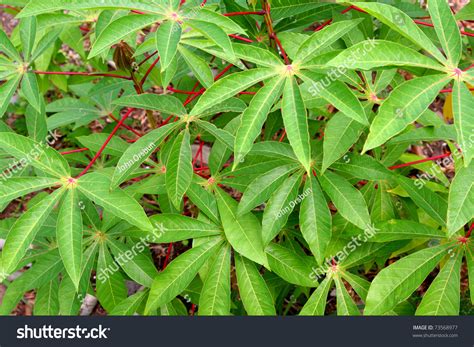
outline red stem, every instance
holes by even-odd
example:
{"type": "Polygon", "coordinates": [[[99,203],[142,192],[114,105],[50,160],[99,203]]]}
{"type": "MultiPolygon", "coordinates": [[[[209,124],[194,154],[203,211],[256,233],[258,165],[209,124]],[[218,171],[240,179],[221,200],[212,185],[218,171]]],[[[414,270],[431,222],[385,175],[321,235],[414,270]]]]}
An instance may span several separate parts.
{"type": "MultiPolygon", "coordinates": [[[[136,135],[136,136],[141,137],[142,135],[134,129],[129,126],[125,124],[122,124],[122,127],[130,131],[136,135]]],[[[113,119],[114,121],[119,122],[121,122],[118,119],[111,114],[109,114],[109,117],[113,119]]]]}
{"type": "Polygon", "coordinates": [[[137,65],[140,66],[142,65],[147,61],[157,54],[158,54],[158,51],[155,51],[155,52],[148,56],[137,65]]]}
{"type": "Polygon", "coordinates": [[[89,150],[89,148],[78,148],[80,149],[76,149],[68,151],[60,152],[61,155],[66,155],[76,153],[83,152],[89,150]]]}
{"type": "Polygon", "coordinates": [[[223,15],[228,17],[232,16],[247,15],[265,15],[266,13],[265,9],[260,11],[256,11],[244,12],[232,12],[223,14],[223,15]]]}
{"type": "Polygon", "coordinates": [[[469,230],[468,231],[466,235],[466,238],[469,238],[471,235],[474,229],[474,223],[472,223],[469,230]]]}
{"type": "Polygon", "coordinates": [[[451,156],[451,153],[447,153],[440,155],[423,159],[415,161],[402,164],[389,167],[390,170],[394,170],[400,168],[407,167],[413,165],[430,161],[432,161],[444,158],[451,156]]]}
{"type": "Polygon", "coordinates": [[[146,80],[150,74],[153,69],[160,60],[160,56],[158,56],[158,58],[152,63],[148,69],[140,82],[140,86],[142,87],[146,81],[146,80]]]}
{"type": "Polygon", "coordinates": [[[112,138],[125,121],[130,115],[134,109],[130,107],[126,113],[117,124],[109,135],[106,140],[102,145],[98,152],[95,155],[90,162],[86,167],[76,178],[79,178],[88,172],[89,170],[97,160],[99,158],[103,151],[111,140],[112,138]]]}
{"type": "Polygon", "coordinates": [[[230,37],[243,41],[249,43],[253,43],[253,40],[246,38],[233,34],[229,34],[230,37]]]}
{"type": "Polygon", "coordinates": [[[170,243],[168,247],[167,253],[165,259],[163,266],[163,270],[167,267],[170,257],[173,247],[173,243],[170,243]]]}

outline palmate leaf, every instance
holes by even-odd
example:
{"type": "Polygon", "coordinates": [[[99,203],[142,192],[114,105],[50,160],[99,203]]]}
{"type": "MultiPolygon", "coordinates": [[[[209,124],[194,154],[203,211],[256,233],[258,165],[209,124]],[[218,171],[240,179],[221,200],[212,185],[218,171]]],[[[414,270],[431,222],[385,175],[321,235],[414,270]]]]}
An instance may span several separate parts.
{"type": "Polygon", "coordinates": [[[261,233],[261,225],[257,218],[251,213],[247,213],[237,216],[238,203],[226,193],[220,189],[216,189],[216,193],[219,212],[226,237],[229,242],[237,252],[261,265],[268,266],[263,244],[261,233]]]}
{"type": "Polygon", "coordinates": [[[59,283],[59,278],[54,278],[54,279],[38,288],[35,299],[35,304],[33,314],[39,316],[57,316],[59,313],[59,299],[58,295],[59,283]]]}
{"type": "Polygon", "coordinates": [[[12,98],[19,84],[21,79],[21,75],[17,75],[0,86],[0,117],[3,117],[4,113],[5,113],[12,98]]]}
{"type": "Polygon", "coordinates": [[[304,316],[323,316],[324,314],[327,302],[327,297],[331,288],[333,281],[332,276],[327,276],[319,285],[317,289],[313,293],[303,307],[299,314],[299,315],[304,316]]]}
{"type": "Polygon", "coordinates": [[[189,131],[186,129],[185,131],[180,133],[176,138],[171,149],[167,164],[166,165],[166,173],[165,175],[167,192],[175,208],[179,209],[183,197],[192,182],[193,173],[192,160],[192,155],[189,131]]]}
{"type": "Polygon", "coordinates": [[[146,306],[145,314],[149,314],[154,310],[168,303],[179,294],[187,288],[207,259],[216,253],[222,243],[222,238],[213,238],[212,240],[191,249],[182,254],[171,262],[165,269],[155,277],[146,306]]]}
{"type": "Polygon", "coordinates": [[[114,44],[115,44],[129,35],[164,18],[164,16],[156,15],[128,15],[115,20],[102,30],[96,41],[94,43],[88,57],[90,59],[109,49],[114,44]]]}
{"type": "Polygon", "coordinates": [[[166,114],[171,114],[182,117],[187,114],[186,108],[182,104],[179,99],[173,96],[169,95],[145,94],[138,95],[132,95],[123,97],[113,102],[116,105],[121,106],[125,106],[144,109],[149,110],[159,111],[166,114]]]}
{"type": "Polygon", "coordinates": [[[214,78],[211,70],[206,61],[191,51],[186,48],[182,45],[178,45],[178,50],[181,55],[184,59],[194,75],[199,81],[204,88],[210,88],[214,81],[214,78]]]}
{"type": "Polygon", "coordinates": [[[444,52],[447,56],[449,64],[453,67],[457,67],[462,55],[462,41],[458,26],[448,3],[442,0],[430,0],[428,4],[428,9],[436,32],[444,52]]]}
{"type": "Polygon", "coordinates": [[[4,52],[8,57],[17,61],[18,62],[22,61],[22,59],[20,55],[13,44],[11,42],[6,33],[2,30],[0,30],[0,51],[4,52]]]}
{"type": "Polygon", "coordinates": [[[310,172],[311,160],[311,155],[310,136],[308,126],[307,113],[300,89],[295,78],[292,76],[287,78],[284,86],[282,104],[282,116],[288,139],[294,151],[296,156],[308,173],[310,172]]]}
{"type": "Polygon", "coordinates": [[[274,103],[277,101],[281,94],[285,80],[283,76],[275,77],[266,83],[264,87],[261,88],[253,98],[248,108],[243,113],[241,117],[241,122],[235,137],[235,151],[234,170],[251,149],[256,138],[260,135],[262,127],[274,103]]]}
{"type": "Polygon", "coordinates": [[[64,193],[64,189],[59,189],[38,202],[18,218],[8,233],[2,253],[2,259],[3,271],[10,273],[15,270],[17,265],[25,254],[28,248],[33,241],[40,228],[47,218],[64,193]]]}
{"type": "Polygon", "coordinates": [[[416,311],[416,315],[425,316],[450,316],[459,315],[460,305],[460,276],[463,254],[462,250],[458,249],[456,253],[453,253],[449,259],[444,265],[434,281],[429,287],[416,311]]]}
{"type": "Polygon", "coordinates": [[[136,293],[130,296],[121,302],[117,305],[115,307],[109,314],[111,316],[130,316],[136,313],[137,311],[144,302],[148,294],[148,290],[144,290],[136,293]]]}
{"type": "Polygon", "coordinates": [[[156,32],[156,47],[160,56],[161,71],[164,71],[168,68],[176,54],[181,37],[182,29],[181,24],[176,21],[171,20],[167,20],[162,23],[156,32]]]}
{"type": "Polygon", "coordinates": [[[344,286],[344,284],[339,276],[334,276],[334,280],[336,285],[337,311],[338,316],[356,316],[360,315],[359,310],[344,286]]]}
{"type": "Polygon", "coordinates": [[[21,86],[21,90],[27,99],[29,103],[38,113],[42,113],[42,107],[43,101],[40,94],[37,79],[35,74],[31,73],[27,73],[23,75],[21,86]]]}
{"type": "Polygon", "coordinates": [[[364,313],[367,315],[381,315],[391,310],[397,305],[408,298],[421,284],[438,263],[448,252],[453,244],[444,244],[431,248],[427,248],[412,254],[401,259],[380,271],[373,281],[368,294],[364,313]]]}
{"type": "Polygon", "coordinates": [[[197,31],[210,40],[223,50],[231,59],[235,57],[231,41],[223,29],[217,25],[211,22],[203,21],[199,19],[192,19],[185,22],[193,29],[197,31]]]}
{"type": "Polygon", "coordinates": [[[203,94],[189,115],[196,116],[201,114],[208,109],[217,104],[221,103],[237,94],[238,93],[246,89],[263,80],[270,78],[279,74],[279,71],[275,69],[263,68],[258,68],[250,70],[234,73],[217,81],[203,94]]]}
{"type": "Polygon", "coordinates": [[[60,181],[58,179],[43,177],[13,177],[0,183],[0,204],[8,203],[14,199],[39,190],[50,187],[55,186],[60,184],[60,181]]]}
{"type": "Polygon", "coordinates": [[[231,266],[231,247],[228,243],[222,245],[215,257],[213,262],[210,266],[199,299],[199,315],[204,316],[209,316],[230,315],[231,301],[231,280],[230,276],[231,266]]]}
{"type": "Polygon", "coordinates": [[[283,64],[282,60],[273,53],[268,50],[263,49],[256,46],[251,46],[243,44],[234,43],[233,46],[234,52],[237,58],[250,62],[254,63],[262,67],[273,67],[282,66],[283,64]]]}
{"type": "Polygon", "coordinates": [[[69,276],[78,290],[82,269],[82,251],[83,227],[81,211],[79,205],[78,193],[76,189],[72,188],[73,189],[68,189],[62,201],[57,222],[56,233],[58,248],[66,270],[69,276]]]}
{"type": "Polygon", "coordinates": [[[469,165],[474,157],[474,143],[472,135],[474,132],[474,120],[472,120],[472,112],[468,111],[474,108],[474,97],[471,93],[466,85],[458,80],[455,79],[452,97],[452,103],[455,127],[456,127],[458,142],[463,152],[464,158],[464,163],[466,167],[469,165]]]}
{"type": "Polygon", "coordinates": [[[385,99],[380,109],[371,126],[369,134],[363,150],[364,152],[381,145],[405,129],[411,123],[417,120],[433,101],[437,96],[439,91],[447,82],[449,78],[445,75],[430,75],[409,80],[403,83],[393,90],[389,97],[385,99]]]}
{"type": "Polygon", "coordinates": [[[371,239],[371,242],[387,242],[407,239],[409,240],[417,238],[435,238],[442,239],[446,237],[445,232],[417,222],[409,220],[400,220],[393,219],[386,221],[384,221],[374,224],[377,231],[371,239]]]}
{"type": "Polygon", "coordinates": [[[189,19],[196,19],[217,25],[222,28],[226,31],[230,33],[235,33],[246,34],[245,30],[233,20],[221,14],[222,13],[215,12],[201,6],[200,6],[196,12],[196,8],[191,8],[187,11],[183,10],[185,13],[185,17],[189,19]]]}
{"type": "Polygon", "coordinates": [[[264,279],[260,274],[255,264],[251,261],[242,256],[235,254],[235,264],[237,280],[239,291],[245,310],[249,316],[256,316],[260,315],[265,316],[271,316],[276,314],[275,307],[273,302],[272,295],[264,279]]]}
{"type": "Polygon", "coordinates": [[[466,247],[466,251],[465,253],[468,272],[470,293],[471,303],[474,304],[474,279],[473,281],[474,275],[474,247],[470,246],[472,247],[466,247]]]}
{"type": "Polygon", "coordinates": [[[21,20],[19,24],[20,33],[20,37],[22,45],[23,51],[23,55],[26,61],[29,61],[33,48],[35,41],[36,36],[37,18],[33,16],[31,17],[27,17],[21,20]]]}

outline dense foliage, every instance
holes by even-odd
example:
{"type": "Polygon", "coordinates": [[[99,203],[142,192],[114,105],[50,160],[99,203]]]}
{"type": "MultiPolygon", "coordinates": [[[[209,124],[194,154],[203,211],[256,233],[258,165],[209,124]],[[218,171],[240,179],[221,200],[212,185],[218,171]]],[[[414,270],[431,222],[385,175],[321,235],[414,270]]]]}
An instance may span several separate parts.
{"type": "Polygon", "coordinates": [[[0,307],[0,314],[11,314],[28,291],[35,290],[34,315],[77,315],[87,295],[95,297],[109,315],[284,315],[289,314],[312,315],[457,315],[474,304],[474,244],[471,235],[474,212],[474,97],[469,90],[474,83],[472,44],[474,34],[463,25],[474,18],[473,2],[454,15],[446,0],[429,0],[427,6],[404,0],[340,3],[305,0],[240,1],[120,0],[6,0],[4,10],[20,21],[10,34],[0,30],[0,134],[0,205],[4,211],[0,227],[0,238],[5,239],[0,261],[0,280],[7,288],[0,307]]]}

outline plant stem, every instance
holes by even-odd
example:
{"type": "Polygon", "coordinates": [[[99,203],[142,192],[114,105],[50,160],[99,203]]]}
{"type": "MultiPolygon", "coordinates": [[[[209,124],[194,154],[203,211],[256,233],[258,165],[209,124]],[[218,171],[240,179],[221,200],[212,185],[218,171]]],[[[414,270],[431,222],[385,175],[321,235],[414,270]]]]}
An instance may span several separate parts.
{"type": "Polygon", "coordinates": [[[389,167],[390,170],[394,170],[400,168],[411,166],[417,164],[426,162],[431,161],[433,161],[451,156],[451,153],[446,153],[441,155],[440,155],[423,159],[406,163],[389,167]]]}
{"type": "Polygon", "coordinates": [[[223,14],[224,16],[228,16],[228,17],[232,16],[247,15],[265,15],[266,13],[265,9],[260,11],[256,11],[242,12],[232,12],[223,14]]]}
{"type": "Polygon", "coordinates": [[[93,77],[107,77],[123,79],[128,80],[132,80],[132,78],[128,76],[118,75],[119,74],[101,73],[95,73],[81,72],[57,71],[59,72],[53,71],[32,71],[36,74],[41,75],[71,75],[69,76],[77,75],[93,77]]]}

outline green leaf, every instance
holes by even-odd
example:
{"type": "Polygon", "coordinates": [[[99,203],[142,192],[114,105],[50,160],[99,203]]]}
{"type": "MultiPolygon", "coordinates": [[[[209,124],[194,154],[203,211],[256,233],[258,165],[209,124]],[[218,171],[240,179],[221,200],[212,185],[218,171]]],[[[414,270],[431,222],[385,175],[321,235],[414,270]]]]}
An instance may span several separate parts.
{"type": "Polygon", "coordinates": [[[286,179],[275,191],[265,208],[262,220],[262,233],[263,243],[265,246],[269,244],[274,237],[278,234],[286,223],[297,202],[298,189],[300,185],[302,177],[302,174],[294,174],[286,179]]]}
{"type": "Polygon", "coordinates": [[[174,206],[178,209],[180,208],[181,201],[192,181],[193,174],[192,155],[189,132],[187,129],[178,135],[175,140],[171,149],[167,164],[166,165],[166,172],[165,176],[168,195],[174,206]]]}
{"type": "Polygon", "coordinates": [[[155,277],[146,306],[145,314],[149,314],[154,310],[168,303],[174,298],[185,290],[192,281],[207,259],[217,252],[222,242],[222,238],[217,238],[189,250],[185,252],[172,261],[164,270],[155,277]]]}
{"type": "Polygon", "coordinates": [[[11,79],[0,86],[0,117],[3,117],[17,88],[19,84],[21,79],[21,75],[17,75],[17,76],[11,79]]]}
{"type": "Polygon", "coordinates": [[[15,270],[18,264],[25,254],[28,248],[33,241],[36,235],[61,197],[64,192],[64,189],[59,189],[41,200],[31,207],[17,219],[11,228],[7,236],[4,247],[2,251],[2,261],[3,269],[6,273],[10,273],[15,270]]]}
{"type": "Polygon", "coordinates": [[[111,9],[115,10],[122,9],[132,9],[145,11],[155,13],[165,13],[166,8],[155,2],[151,3],[145,0],[126,0],[122,1],[112,0],[103,0],[99,1],[95,0],[83,0],[79,1],[75,0],[51,0],[46,3],[40,2],[30,1],[17,16],[19,18],[32,16],[44,13],[52,12],[60,10],[68,10],[70,11],[92,9],[111,9]]]}
{"type": "Polygon", "coordinates": [[[364,10],[388,26],[393,30],[397,32],[411,41],[417,46],[423,49],[429,53],[442,63],[446,61],[446,60],[435,45],[428,37],[413,21],[407,14],[395,7],[384,3],[351,2],[352,5],[364,10]]]}
{"type": "Polygon", "coordinates": [[[304,67],[306,62],[310,59],[314,57],[317,52],[324,48],[328,47],[340,38],[352,30],[363,20],[361,19],[356,19],[354,20],[340,21],[327,26],[321,30],[315,32],[302,43],[296,55],[297,58],[294,64],[304,67]]]}
{"type": "Polygon", "coordinates": [[[110,313],[109,311],[109,316],[133,316],[142,305],[144,303],[148,293],[147,289],[136,293],[130,296],[121,302],[117,305],[115,307],[110,313]]]}
{"type": "Polygon", "coordinates": [[[346,153],[357,141],[365,128],[362,124],[347,116],[341,112],[338,112],[330,119],[325,130],[323,146],[323,155],[322,172],[323,172],[346,153]]]}
{"type": "Polygon", "coordinates": [[[322,6],[322,4],[313,0],[272,0],[271,7],[271,11],[272,19],[276,20],[294,16],[302,13],[308,11],[310,11],[318,7],[322,6]]]}
{"type": "Polygon", "coordinates": [[[185,22],[192,28],[197,31],[220,47],[227,54],[232,58],[235,57],[231,41],[224,30],[216,24],[196,19],[192,19],[185,22]]]}
{"type": "Polygon", "coordinates": [[[79,201],[76,189],[72,188],[68,189],[62,202],[58,218],[56,230],[56,234],[59,251],[66,270],[69,276],[75,285],[76,289],[78,289],[81,277],[82,265],[82,249],[83,227],[81,211],[79,207],[79,201]]]}
{"type": "Polygon", "coordinates": [[[150,220],[153,224],[155,228],[152,232],[139,232],[135,230],[130,233],[130,236],[136,237],[141,236],[146,237],[149,242],[158,243],[166,243],[182,241],[189,239],[193,239],[210,236],[217,236],[222,233],[221,228],[213,224],[188,217],[177,214],[158,214],[150,217],[150,220]]]}
{"type": "Polygon", "coordinates": [[[424,185],[420,185],[418,181],[415,181],[405,177],[400,176],[396,178],[400,185],[409,195],[416,205],[420,207],[438,223],[441,225],[445,225],[446,221],[448,205],[446,200],[442,197],[428,188],[424,185]]]}
{"type": "Polygon", "coordinates": [[[14,157],[19,160],[17,164],[23,167],[31,165],[53,176],[64,178],[70,176],[70,169],[68,164],[64,158],[59,153],[49,146],[46,141],[38,142],[34,141],[29,138],[14,133],[0,132],[0,145],[3,150],[14,157]]]}
{"type": "Polygon", "coordinates": [[[289,77],[286,81],[283,93],[282,106],[282,115],[285,128],[287,133],[288,139],[298,159],[309,174],[311,163],[311,155],[310,136],[308,126],[307,113],[304,102],[302,98],[300,90],[295,78],[289,77]]]}
{"type": "Polygon", "coordinates": [[[41,177],[12,177],[7,180],[2,181],[0,184],[0,205],[8,203],[12,200],[30,193],[61,184],[59,180],[53,178],[41,177]]]}
{"type": "Polygon", "coordinates": [[[260,48],[256,46],[251,46],[244,44],[235,43],[233,46],[236,57],[243,60],[254,63],[262,67],[275,67],[282,66],[283,64],[282,60],[273,53],[268,50],[260,48]]]}
{"type": "Polygon", "coordinates": [[[247,109],[242,113],[240,126],[239,127],[235,139],[235,149],[234,170],[238,163],[242,161],[251,149],[256,138],[261,134],[261,130],[270,111],[273,105],[281,95],[285,79],[280,76],[272,79],[265,84],[252,99],[247,109]]]}
{"type": "MultiPolygon", "coordinates": [[[[275,243],[270,243],[265,250],[271,270],[277,274],[280,277],[286,281],[293,284],[306,287],[316,287],[319,283],[311,278],[313,271],[308,260],[311,257],[302,256],[294,251],[275,243]]],[[[314,267],[316,267],[316,262],[314,262],[314,267]]]]}
{"type": "Polygon", "coordinates": [[[234,147],[234,136],[230,133],[227,131],[223,129],[217,128],[213,123],[200,120],[198,120],[194,123],[199,127],[213,136],[218,140],[223,143],[230,149],[232,150],[234,147]]]}
{"type": "Polygon", "coordinates": [[[469,281],[469,285],[471,301],[474,305],[474,247],[467,247],[465,253],[468,272],[469,281]]]}
{"type": "Polygon", "coordinates": [[[164,71],[168,68],[176,54],[181,37],[182,31],[181,24],[176,21],[172,20],[168,20],[163,22],[159,27],[156,32],[156,47],[160,56],[161,71],[164,71]]]}
{"type": "Polygon", "coordinates": [[[319,264],[323,263],[327,248],[331,239],[332,233],[332,218],[324,195],[315,177],[312,175],[307,177],[306,183],[304,189],[300,212],[300,226],[301,232],[309,247],[319,264]]]}
{"type": "Polygon", "coordinates": [[[350,69],[370,70],[381,67],[392,66],[405,66],[431,69],[443,71],[444,67],[432,59],[418,52],[413,49],[399,43],[385,40],[366,40],[358,43],[344,50],[328,63],[329,66],[337,67],[343,65],[350,69]],[[358,58],[353,59],[354,55],[358,58]]]}
{"type": "Polygon", "coordinates": [[[78,189],[88,198],[104,208],[104,209],[117,217],[125,220],[129,223],[143,230],[153,230],[153,227],[140,204],[134,199],[122,190],[117,188],[110,192],[110,178],[98,172],[83,175],[78,181],[78,189]]]}
{"type": "Polygon", "coordinates": [[[452,102],[454,121],[457,133],[457,140],[463,152],[465,167],[469,166],[474,156],[474,142],[472,134],[474,133],[474,121],[471,116],[474,105],[474,97],[471,93],[466,85],[458,80],[455,79],[452,97],[452,102]]]}
{"type": "Polygon", "coordinates": [[[470,221],[474,216],[474,164],[471,163],[470,167],[461,167],[455,176],[450,186],[448,204],[447,218],[448,236],[452,236],[457,231],[470,221]]]}
{"type": "Polygon", "coordinates": [[[446,54],[451,67],[457,67],[462,55],[462,41],[458,26],[454,16],[448,3],[443,0],[430,0],[428,4],[428,8],[434,28],[438,37],[444,52],[446,54]]]}
{"type": "Polygon", "coordinates": [[[89,60],[107,50],[112,46],[129,35],[136,32],[142,28],[150,25],[164,18],[163,16],[151,15],[128,15],[117,19],[112,22],[106,27],[101,32],[94,43],[88,57],[89,60]]]}
{"type": "Polygon", "coordinates": [[[195,76],[204,88],[210,88],[214,81],[214,77],[210,68],[205,60],[200,57],[184,47],[185,46],[179,45],[178,49],[180,53],[195,76]]]}
{"type": "Polygon", "coordinates": [[[343,282],[339,276],[334,276],[336,287],[337,309],[337,316],[356,316],[360,315],[359,310],[349,294],[346,289],[343,282]]]}
{"type": "Polygon", "coordinates": [[[255,264],[251,261],[242,256],[235,254],[235,268],[240,296],[246,311],[249,316],[272,316],[276,315],[276,312],[271,293],[264,279],[260,274],[255,264]]]}
{"type": "Polygon", "coordinates": [[[370,150],[383,144],[391,138],[401,132],[411,123],[417,120],[433,101],[438,94],[440,89],[445,85],[449,78],[444,75],[430,75],[409,80],[401,84],[392,91],[389,97],[385,99],[380,109],[371,126],[367,140],[364,146],[363,152],[370,150]]]}
{"type": "Polygon", "coordinates": [[[6,33],[2,30],[0,30],[0,51],[4,52],[8,57],[19,62],[23,61],[20,55],[14,46],[11,42],[6,33]]]}
{"type": "Polygon", "coordinates": [[[261,81],[275,76],[280,73],[276,69],[262,68],[256,68],[250,70],[234,73],[223,78],[215,82],[201,97],[189,115],[193,116],[200,115],[205,111],[215,105],[221,103],[237,94],[238,93],[248,88],[261,81]]]}
{"type": "Polygon", "coordinates": [[[153,130],[140,138],[133,144],[128,147],[119,160],[113,174],[110,188],[113,189],[117,187],[129,177],[153,152],[173,130],[177,127],[177,123],[172,123],[153,130]]]}
{"type": "Polygon", "coordinates": [[[296,164],[290,164],[283,166],[279,166],[259,176],[249,184],[242,197],[237,212],[239,216],[249,212],[254,208],[260,205],[269,199],[269,198],[273,193],[288,177],[293,171],[298,168],[296,164]]]}
{"type": "Polygon", "coordinates": [[[41,108],[43,101],[41,97],[43,95],[40,93],[36,76],[34,73],[25,73],[23,77],[21,85],[21,90],[30,105],[39,113],[43,112],[41,108]]]}
{"type": "Polygon", "coordinates": [[[461,249],[458,249],[456,254],[452,253],[450,258],[444,265],[434,281],[424,295],[422,300],[417,309],[415,314],[419,316],[458,316],[460,309],[460,275],[462,263],[463,253],[461,249]]]}
{"type": "Polygon", "coordinates": [[[158,273],[150,256],[145,253],[148,252],[148,243],[143,238],[139,242],[132,244],[124,244],[120,242],[116,242],[113,240],[109,240],[108,244],[115,259],[120,260],[120,266],[129,277],[134,281],[146,287],[151,287],[154,278],[158,273]]]}
{"type": "Polygon", "coordinates": [[[37,22],[36,17],[27,17],[22,19],[19,24],[20,36],[21,42],[22,44],[23,54],[25,61],[29,62],[31,57],[31,52],[32,52],[35,41],[37,29],[36,30],[37,22]]]}
{"type": "Polygon", "coordinates": [[[382,315],[391,310],[399,304],[407,299],[422,283],[425,279],[433,270],[438,263],[447,253],[448,249],[453,246],[449,244],[445,244],[436,247],[424,249],[401,259],[381,270],[372,282],[367,298],[364,315],[382,315]]]}
{"type": "Polygon", "coordinates": [[[231,284],[230,279],[231,257],[231,248],[229,244],[223,244],[214,259],[210,267],[203,285],[199,300],[199,316],[226,316],[230,315],[231,301],[231,284]]]}
{"type": "Polygon", "coordinates": [[[224,231],[228,241],[237,252],[261,265],[267,265],[267,260],[265,255],[261,233],[261,225],[257,218],[250,212],[240,216],[237,215],[238,203],[224,191],[217,189],[216,191],[218,207],[224,231]]]}
{"type": "Polygon", "coordinates": [[[318,176],[320,183],[324,190],[329,196],[341,215],[348,221],[362,229],[367,229],[371,224],[371,220],[365,200],[361,193],[344,178],[334,173],[327,171],[324,175],[318,176]]]}
{"type": "Polygon", "coordinates": [[[37,316],[55,316],[59,315],[59,297],[58,299],[59,281],[57,277],[51,281],[43,285],[38,288],[36,293],[34,309],[33,313],[37,316]]]}
{"type": "Polygon", "coordinates": [[[313,292],[311,296],[305,304],[299,314],[299,315],[304,316],[324,316],[324,314],[327,302],[327,298],[332,285],[333,281],[332,277],[328,276],[320,283],[317,289],[313,292]]]}
{"type": "Polygon", "coordinates": [[[113,311],[117,305],[127,298],[127,290],[123,276],[119,270],[119,266],[113,259],[107,248],[105,243],[102,243],[99,250],[99,254],[97,266],[96,294],[102,307],[103,307],[108,311],[113,311]]]}
{"type": "Polygon", "coordinates": [[[409,220],[399,220],[393,219],[374,224],[377,231],[371,239],[371,242],[387,242],[401,240],[409,240],[419,238],[436,238],[441,239],[446,237],[445,232],[417,222],[409,220]]]}

